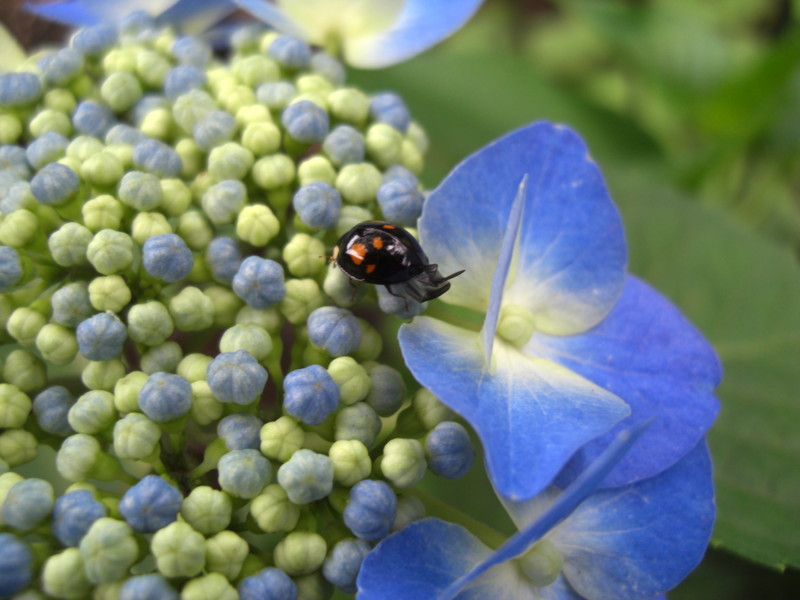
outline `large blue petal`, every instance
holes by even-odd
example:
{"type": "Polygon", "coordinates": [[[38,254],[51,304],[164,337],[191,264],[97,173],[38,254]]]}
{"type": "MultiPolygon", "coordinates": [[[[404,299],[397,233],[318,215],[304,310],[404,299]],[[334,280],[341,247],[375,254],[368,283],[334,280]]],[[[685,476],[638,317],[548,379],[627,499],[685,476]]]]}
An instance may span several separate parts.
{"type": "Polygon", "coordinates": [[[538,331],[562,335],[585,331],[605,317],[622,291],[627,257],[621,219],[607,192],[600,173],[579,136],[567,127],[540,122],[518,130],[487,146],[461,163],[427,199],[419,224],[420,236],[429,258],[443,273],[466,269],[442,300],[481,311],[487,309],[492,278],[517,187],[523,176],[528,175],[528,201],[525,207],[518,249],[502,304],[518,304],[532,311],[538,331]]]}
{"type": "Polygon", "coordinates": [[[129,13],[138,10],[143,10],[153,15],[157,15],[174,4],[177,0],[64,0],[44,4],[28,2],[24,5],[25,10],[38,15],[47,19],[75,26],[85,26],[117,21],[129,13]]]}
{"type": "Polygon", "coordinates": [[[568,337],[535,335],[523,352],[532,356],[553,360],[622,398],[632,408],[632,415],[611,432],[582,448],[570,462],[557,483],[562,487],[589,465],[618,430],[649,419],[654,421],[640,441],[605,482],[609,486],[617,486],[653,476],[674,464],[693,448],[705,434],[717,415],[719,403],[712,393],[721,376],[721,367],[713,350],[705,339],[669,301],[640,280],[629,276],[622,296],[607,318],[586,334],[568,337]]]}
{"type": "Polygon", "coordinates": [[[231,0],[237,5],[258,19],[271,26],[277,30],[290,35],[303,38],[307,38],[309,32],[304,28],[302,24],[297,22],[278,6],[270,2],[263,0],[231,0]]]}
{"type": "Polygon", "coordinates": [[[398,18],[389,29],[376,34],[344,40],[345,58],[349,64],[362,68],[382,68],[411,58],[446,38],[462,27],[473,16],[484,0],[406,0],[398,18]]]}
{"type": "Polygon", "coordinates": [[[496,340],[491,371],[486,372],[479,334],[427,317],[418,317],[400,328],[399,339],[405,362],[417,380],[468,421],[480,436],[486,454],[488,472],[500,495],[517,499],[530,498],[547,486],[577,449],[608,430],[630,413],[628,407],[614,395],[548,360],[530,359],[500,340],[496,340]]]}
{"type": "Polygon", "coordinates": [[[179,24],[181,31],[185,33],[194,34],[204,32],[237,9],[232,0],[179,0],[173,6],[161,13],[159,17],[162,22],[179,24]]]}

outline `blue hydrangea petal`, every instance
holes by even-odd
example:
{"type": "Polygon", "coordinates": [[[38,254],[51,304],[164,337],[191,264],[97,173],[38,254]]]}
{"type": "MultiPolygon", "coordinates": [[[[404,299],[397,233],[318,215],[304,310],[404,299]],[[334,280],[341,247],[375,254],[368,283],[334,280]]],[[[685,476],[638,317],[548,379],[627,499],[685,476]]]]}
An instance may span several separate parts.
{"type": "Polygon", "coordinates": [[[304,37],[306,31],[302,25],[287,15],[284,11],[274,4],[269,3],[262,0],[231,0],[241,8],[248,12],[258,19],[268,24],[277,30],[289,35],[300,37],[304,37]]]}
{"type": "Polygon", "coordinates": [[[179,23],[183,32],[188,33],[199,33],[205,31],[226,17],[237,8],[231,0],[179,0],[162,12],[159,18],[160,21],[168,23],[179,23]]]}
{"type": "Polygon", "coordinates": [[[486,372],[479,335],[428,317],[417,317],[412,323],[403,325],[398,333],[404,360],[415,378],[471,424],[481,438],[487,457],[487,468],[495,488],[503,496],[518,499],[530,498],[548,485],[577,449],[608,430],[630,413],[627,405],[614,395],[551,361],[529,358],[499,340],[495,342],[492,372],[486,372]]]}
{"type": "MultiPolygon", "coordinates": [[[[106,0],[63,0],[49,3],[39,3],[27,2],[24,7],[26,11],[50,20],[75,26],[92,25],[104,22],[112,23],[119,21],[126,15],[137,10],[143,10],[150,14],[158,14],[164,11],[172,5],[176,4],[176,0],[117,0],[113,3],[106,0]]],[[[197,3],[199,0],[182,0],[183,4],[197,3]]]]}
{"type": "Polygon", "coordinates": [[[608,194],[597,166],[588,157],[588,151],[582,140],[570,129],[544,122],[527,126],[492,143],[461,163],[427,199],[419,224],[420,238],[430,260],[445,274],[466,269],[443,299],[448,302],[482,311],[488,306],[492,278],[501,251],[497,241],[503,238],[512,204],[522,177],[528,175],[528,193],[518,247],[502,303],[522,305],[533,312],[538,330],[561,335],[585,331],[605,317],[621,293],[625,278],[626,250],[621,219],[608,194]]]}
{"type": "MultiPolygon", "coordinates": [[[[640,444],[621,462],[605,483],[609,486],[617,486],[653,476],[674,464],[698,443],[714,420],[720,405],[712,392],[722,376],[720,364],[710,345],[677,308],[651,287],[636,278],[628,277],[622,297],[606,319],[586,334],[568,337],[536,335],[522,352],[557,362],[622,398],[631,408],[633,415],[616,428],[625,427],[656,417],[640,444]]],[[[613,430],[582,448],[573,458],[557,482],[562,487],[589,463],[617,431],[613,430]]]]}
{"type": "Polygon", "coordinates": [[[353,66],[361,68],[382,68],[411,58],[448,37],[463,26],[473,16],[484,0],[406,0],[397,19],[389,29],[372,35],[345,40],[344,51],[347,62],[353,66]]]}

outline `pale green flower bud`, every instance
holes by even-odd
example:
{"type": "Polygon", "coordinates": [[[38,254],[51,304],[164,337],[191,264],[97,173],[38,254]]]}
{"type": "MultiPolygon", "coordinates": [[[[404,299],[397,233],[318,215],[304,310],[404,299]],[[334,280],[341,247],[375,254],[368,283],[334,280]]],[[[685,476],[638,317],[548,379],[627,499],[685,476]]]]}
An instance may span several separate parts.
{"type": "Polygon", "coordinates": [[[44,106],[67,114],[71,114],[77,106],[77,102],[74,95],[67,89],[61,88],[55,88],[48,91],[44,97],[44,106]]]}
{"type": "MultiPolygon", "coordinates": [[[[248,542],[232,531],[225,530],[218,533],[206,541],[206,570],[215,573],[220,573],[226,578],[233,580],[238,576],[249,553],[249,547],[248,542]]],[[[234,595],[233,600],[238,600],[238,595],[234,595]]],[[[213,596],[209,597],[213,599],[217,597],[213,596]]]]}
{"type": "Polygon", "coordinates": [[[172,228],[164,215],[159,212],[139,212],[133,220],[131,226],[131,238],[140,245],[143,245],[149,238],[164,234],[173,233],[172,228]]]}
{"type": "Polygon", "coordinates": [[[323,537],[316,533],[295,531],[290,533],[277,544],[274,550],[274,557],[275,565],[290,575],[299,575],[311,573],[321,567],[327,552],[327,545],[323,537]]]}
{"type": "Polygon", "coordinates": [[[347,122],[359,126],[363,125],[366,121],[369,115],[369,110],[370,100],[364,93],[357,89],[353,88],[341,88],[330,93],[327,99],[331,116],[338,120],[347,122]]]}
{"type": "Polygon", "coordinates": [[[381,421],[374,409],[363,401],[340,409],[336,416],[335,427],[335,437],[336,441],[345,440],[358,440],[368,448],[372,445],[381,429],[381,421]]]}
{"type": "Polygon", "coordinates": [[[69,144],[66,150],[66,156],[82,162],[94,155],[101,152],[104,148],[104,144],[96,138],[85,135],[81,135],[74,138],[69,144]]]}
{"type": "Polygon", "coordinates": [[[158,450],[161,437],[161,428],[144,414],[132,412],[116,422],[113,429],[113,444],[115,455],[121,459],[138,460],[145,460],[152,456],[158,450]]]}
{"type": "Polygon", "coordinates": [[[183,167],[181,174],[184,178],[188,179],[192,178],[205,169],[205,154],[199,147],[193,138],[184,138],[175,143],[175,149],[181,159],[183,167]]]}
{"type": "Polygon", "coordinates": [[[197,251],[202,250],[208,246],[214,236],[214,232],[209,222],[203,213],[198,210],[189,210],[179,217],[176,233],[185,240],[190,249],[197,251]]]}
{"type": "Polygon", "coordinates": [[[205,541],[202,535],[196,531],[187,523],[176,521],[157,531],[153,536],[150,547],[160,573],[166,577],[192,577],[200,573],[205,565],[205,541]]]}
{"type": "Polygon", "coordinates": [[[528,308],[520,305],[503,305],[500,312],[496,334],[516,347],[521,348],[529,341],[535,330],[535,316],[528,308]]]}
{"type": "Polygon", "coordinates": [[[23,125],[19,118],[12,114],[4,114],[0,116],[0,144],[7,145],[16,144],[23,132],[23,125]]]}
{"type": "Polygon", "coordinates": [[[262,204],[253,204],[242,209],[237,218],[236,225],[236,233],[242,240],[256,247],[262,247],[267,245],[278,233],[280,229],[280,223],[270,208],[262,204]]]}
{"type": "Polygon", "coordinates": [[[48,240],[48,245],[53,261],[62,266],[69,267],[84,264],[87,258],[88,249],[93,239],[91,231],[87,228],[77,223],[72,222],[65,224],[51,234],[48,240]]]}
{"type": "Polygon", "coordinates": [[[352,163],[342,167],[336,179],[335,185],[346,202],[358,204],[365,204],[375,200],[378,190],[382,184],[382,174],[372,163],[352,163]]]}
{"type": "Polygon", "coordinates": [[[127,47],[123,48],[114,48],[107,52],[103,58],[102,65],[104,72],[109,74],[117,72],[134,73],[136,70],[136,58],[139,48],[127,47]]]}
{"type": "Polygon", "coordinates": [[[218,96],[219,101],[225,110],[232,114],[234,114],[243,107],[254,104],[257,99],[253,90],[247,86],[241,85],[236,85],[221,90],[218,96]]]}
{"type": "Polygon", "coordinates": [[[332,92],[334,91],[334,86],[329,80],[317,74],[305,74],[307,75],[302,75],[296,79],[295,84],[298,91],[303,94],[311,93],[312,94],[317,94],[326,97],[332,92]]]}
{"type": "Polygon", "coordinates": [[[225,328],[229,327],[235,323],[235,317],[243,302],[233,291],[228,288],[217,285],[206,288],[204,292],[207,296],[211,298],[214,305],[214,327],[225,328]]]}
{"type": "Polygon", "coordinates": [[[56,466],[59,473],[66,480],[72,482],[78,482],[90,477],[105,480],[112,480],[119,477],[120,467],[116,460],[103,452],[97,439],[91,435],[81,434],[74,434],[64,440],[56,455],[56,466]]]}
{"type": "Polygon", "coordinates": [[[298,597],[307,600],[330,600],[334,592],[334,586],[325,579],[321,571],[295,577],[294,580],[297,590],[298,597]]]}
{"type": "MultiPolygon", "coordinates": [[[[58,160],[58,163],[66,166],[75,173],[78,173],[82,164],[80,159],[72,157],[66,156],[58,160]]],[[[70,199],[75,196],[70,195],[70,199]]]]}
{"type": "Polygon", "coordinates": [[[151,301],[135,305],[129,310],[127,319],[128,335],[133,341],[153,346],[163,343],[174,331],[174,324],[167,308],[161,303],[157,301],[151,301]]]}
{"type": "Polygon", "coordinates": [[[241,137],[242,146],[252,152],[255,157],[262,157],[275,153],[280,149],[281,141],[281,132],[277,125],[271,122],[265,121],[260,122],[256,122],[245,125],[241,137]]]}
{"type": "Polygon", "coordinates": [[[339,440],[332,444],[328,453],[329,457],[333,463],[335,482],[346,487],[350,487],[369,476],[372,469],[372,462],[367,447],[361,442],[357,440],[339,440]]]}
{"type": "Polygon", "coordinates": [[[381,353],[383,342],[381,335],[378,331],[363,319],[358,319],[361,329],[361,342],[358,348],[354,354],[354,358],[362,362],[375,360],[381,353]]]}
{"type": "Polygon", "coordinates": [[[23,429],[8,429],[0,433],[0,459],[6,462],[9,467],[13,468],[31,461],[37,456],[38,450],[38,443],[34,435],[23,429]]]}
{"type": "Polygon", "coordinates": [[[30,211],[25,209],[18,209],[5,216],[0,223],[0,243],[15,248],[20,248],[26,245],[33,240],[39,231],[40,225],[36,215],[30,211]]]}
{"type": "Polygon", "coordinates": [[[143,83],[150,88],[159,88],[163,86],[164,79],[172,67],[171,63],[163,56],[157,52],[149,50],[142,50],[136,54],[136,73],[143,83]]]}
{"type": "Polygon", "coordinates": [[[447,407],[431,392],[425,388],[420,388],[415,394],[413,398],[413,408],[419,420],[427,430],[432,430],[441,422],[455,419],[455,414],[447,407]]]}
{"type": "Polygon", "coordinates": [[[333,266],[327,270],[323,285],[323,289],[333,300],[338,306],[346,308],[353,306],[363,294],[364,286],[359,286],[337,267],[333,266]]]}
{"type": "Polygon", "coordinates": [[[114,400],[115,408],[121,413],[129,413],[139,411],[138,400],[138,394],[144,384],[148,379],[148,375],[141,371],[132,371],[117,381],[114,387],[114,400]]]}
{"type": "Polygon", "coordinates": [[[419,175],[422,171],[424,167],[424,157],[416,145],[409,140],[405,139],[401,145],[401,157],[400,164],[407,168],[414,174],[419,175]]]}
{"type": "Polygon", "coordinates": [[[327,369],[335,383],[339,386],[340,394],[340,402],[344,405],[351,405],[366,398],[371,386],[371,379],[365,368],[354,359],[348,356],[344,356],[333,359],[330,363],[327,369]]]}
{"type": "Polygon", "coordinates": [[[236,321],[237,324],[252,324],[257,325],[269,332],[273,334],[278,332],[283,322],[281,316],[274,307],[263,309],[256,309],[246,305],[241,308],[237,314],[236,321]]]}
{"type": "Polygon", "coordinates": [[[131,292],[123,278],[117,275],[110,275],[95,278],[91,281],[88,287],[90,302],[93,308],[99,311],[111,311],[115,313],[119,313],[130,302],[132,297],[131,292]]]}
{"type": "Polygon", "coordinates": [[[255,54],[236,60],[233,65],[233,72],[242,84],[255,88],[263,83],[277,81],[280,77],[280,69],[277,63],[263,55],[255,54]]]}
{"type": "Polygon", "coordinates": [[[250,150],[234,142],[228,142],[216,147],[211,150],[208,160],[208,170],[212,177],[219,181],[231,179],[239,180],[244,179],[254,164],[254,155],[250,150]]]}
{"type": "Polygon", "coordinates": [[[19,428],[24,425],[32,408],[32,403],[28,395],[12,385],[2,383],[0,386],[0,428],[19,428]]]}
{"type": "Polygon", "coordinates": [[[298,179],[301,186],[316,182],[324,182],[334,186],[337,176],[336,170],[326,157],[319,155],[315,155],[301,162],[298,168],[298,179]]]}
{"type": "Polygon", "coordinates": [[[398,531],[402,529],[413,522],[423,519],[426,515],[425,507],[421,500],[413,496],[403,494],[398,496],[397,500],[395,520],[391,531],[398,531]]]}
{"type": "Polygon", "coordinates": [[[46,384],[46,370],[43,362],[35,354],[23,349],[17,349],[10,353],[3,364],[2,375],[5,382],[14,385],[23,391],[27,393],[43,388],[46,384]]]}
{"type": "Polygon", "coordinates": [[[302,448],[305,438],[305,433],[299,423],[291,417],[283,416],[275,421],[269,422],[262,426],[260,433],[260,449],[265,456],[283,463],[289,460],[296,451],[302,448]]]}
{"type": "Polygon", "coordinates": [[[113,111],[117,113],[123,112],[129,109],[141,98],[143,91],[138,79],[133,75],[129,73],[118,72],[110,75],[102,82],[100,89],[100,96],[108,107],[113,111]]]}
{"type": "Polygon", "coordinates": [[[124,376],[126,372],[126,368],[123,362],[117,358],[109,361],[91,361],[86,364],[81,374],[81,380],[88,389],[95,390],[112,390],[119,379],[124,376]]]}
{"type": "Polygon", "coordinates": [[[280,305],[280,310],[286,317],[289,322],[296,325],[305,322],[310,313],[324,304],[325,300],[316,281],[312,279],[290,279],[285,282],[286,294],[280,305]]]}
{"type": "Polygon", "coordinates": [[[9,490],[17,483],[25,479],[18,473],[11,471],[0,474],[0,527],[5,525],[2,515],[2,511],[1,508],[7,497],[9,490]]]}
{"type": "Polygon", "coordinates": [[[239,600],[239,595],[237,591],[222,574],[215,572],[189,580],[183,587],[181,591],[181,600],[239,600]]]}
{"type": "Polygon", "coordinates": [[[214,302],[198,288],[193,286],[187,286],[169,300],[169,311],[174,321],[176,328],[180,331],[199,331],[211,327],[214,320],[214,302]]]}
{"type": "Polygon", "coordinates": [[[234,352],[238,350],[245,350],[253,356],[259,362],[267,358],[272,350],[273,346],[272,338],[268,332],[262,328],[256,325],[246,325],[236,324],[226,330],[219,342],[219,346],[220,352],[234,352]]]}
{"type": "Polygon", "coordinates": [[[42,355],[45,360],[57,365],[65,365],[70,363],[75,357],[78,351],[78,346],[74,330],[52,323],[44,326],[39,332],[36,337],[36,347],[42,355]]]}
{"type": "Polygon", "coordinates": [[[192,393],[192,404],[190,412],[191,418],[200,425],[207,425],[217,420],[221,417],[224,410],[224,405],[216,399],[209,386],[205,380],[200,380],[191,383],[192,393]]]}
{"type": "Polygon", "coordinates": [[[400,163],[402,158],[402,148],[403,136],[399,131],[390,125],[383,123],[374,123],[367,130],[365,137],[365,142],[368,153],[379,166],[385,169],[392,165],[400,163]]]}
{"type": "Polygon", "coordinates": [[[124,215],[124,208],[121,202],[112,196],[108,195],[100,195],[84,203],[81,209],[84,223],[89,230],[96,232],[104,229],[115,230],[119,228],[122,222],[124,215]]]}
{"type": "Polygon", "coordinates": [[[128,234],[108,229],[103,229],[95,234],[92,240],[88,245],[86,253],[89,261],[97,271],[105,275],[109,275],[125,269],[131,265],[133,258],[133,241],[128,234]]]}
{"type": "Polygon", "coordinates": [[[272,154],[263,157],[256,161],[252,169],[252,176],[255,184],[264,189],[271,190],[290,185],[294,180],[296,171],[294,161],[288,156],[284,154],[272,154]]]}
{"type": "Polygon", "coordinates": [[[408,488],[419,482],[425,474],[427,463],[423,445],[416,439],[393,438],[386,443],[380,465],[381,471],[386,478],[398,488],[408,488]]]}
{"type": "Polygon", "coordinates": [[[43,567],[41,576],[42,588],[48,595],[55,598],[74,599],[89,597],[93,585],[88,580],[79,548],[68,548],[63,551],[48,558],[43,567]]]}
{"type": "Polygon", "coordinates": [[[192,193],[188,186],[180,179],[161,179],[161,186],[164,198],[160,208],[169,216],[174,217],[178,217],[187,211],[192,202],[192,193]]]}
{"type": "Polygon", "coordinates": [[[230,496],[224,492],[212,488],[208,486],[200,486],[193,489],[183,501],[180,512],[183,519],[197,531],[205,535],[210,535],[222,531],[228,527],[232,518],[233,506],[230,496]]]}
{"type": "Polygon", "coordinates": [[[169,109],[163,107],[150,110],[143,118],[139,126],[140,131],[149,137],[165,141],[171,138],[175,127],[174,119],[169,109]]]}
{"type": "Polygon", "coordinates": [[[132,528],[126,522],[107,517],[102,517],[95,521],[81,540],[79,548],[87,577],[90,581],[96,584],[115,581],[125,576],[132,565],[137,561],[139,549],[132,528]]]}
{"type": "Polygon", "coordinates": [[[252,500],[249,510],[259,528],[266,533],[272,533],[284,531],[292,531],[297,525],[300,514],[300,508],[290,501],[286,492],[278,483],[268,485],[260,494],[252,500]]]}
{"type": "Polygon", "coordinates": [[[429,139],[424,129],[416,121],[412,121],[409,125],[406,132],[406,139],[413,143],[417,148],[421,154],[425,154],[429,145],[429,139]]]}
{"type": "Polygon", "coordinates": [[[556,546],[547,539],[542,539],[523,555],[515,560],[523,574],[537,587],[546,587],[552,584],[561,572],[564,560],[562,555],[556,546]]]}
{"type": "Polygon", "coordinates": [[[238,109],[235,115],[236,123],[242,128],[254,123],[269,122],[273,121],[271,114],[268,108],[262,104],[254,104],[252,105],[244,106],[238,109]]]}
{"type": "Polygon", "coordinates": [[[190,383],[205,380],[208,364],[213,360],[212,357],[198,353],[191,353],[184,357],[177,366],[176,373],[180,375],[190,383]]]}
{"type": "Polygon", "coordinates": [[[151,347],[141,356],[141,369],[148,374],[152,374],[158,372],[166,372],[171,373],[175,371],[179,363],[183,357],[183,352],[181,346],[177,342],[171,341],[167,341],[159,345],[151,347]]]}
{"type": "Polygon", "coordinates": [[[87,158],[80,166],[79,170],[81,177],[91,185],[100,188],[111,188],[115,187],[125,173],[125,167],[116,155],[108,151],[104,151],[95,154],[87,158]]]}
{"type": "Polygon", "coordinates": [[[72,132],[72,124],[68,115],[60,111],[46,108],[38,112],[28,123],[28,130],[32,138],[38,138],[48,132],[54,132],[68,138],[72,132]]]}
{"type": "Polygon", "coordinates": [[[322,241],[304,233],[297,233],[292,237],[284,248],[282,254],[284,260],[290,273],[297,277],[307,277],[316,275],[327,263],[325,246],[322,241]]]}
{"type": "Polygon", "coordinates": [[[11,336],[24,346],[34,346],[39,331],[47,324],[47,319],[39,312],[27,307],[20,307],[13,311],[9,317],[6,325],[6,329],[11,336]]]}

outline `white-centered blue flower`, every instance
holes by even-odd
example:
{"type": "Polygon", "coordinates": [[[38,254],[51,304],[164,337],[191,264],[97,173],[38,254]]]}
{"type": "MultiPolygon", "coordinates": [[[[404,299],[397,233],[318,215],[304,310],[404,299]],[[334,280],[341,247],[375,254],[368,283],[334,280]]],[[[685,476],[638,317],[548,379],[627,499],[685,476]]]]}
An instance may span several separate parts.
{"type": "Polygon", "coordinates": [[[331,49],[340,49],[347,63],[359,68],[380,68],[400,62],[416,55],[446,38],[465,24],[482,4],[483,0],[276,0],[272,2],[261,0],[232,0],[239,6],[280,31],[304,39],[312,44],[331,49]]]}
{"type": "Polygon", "coordinates": [[[358,580],[359,600],[390,600],[398,597],[419,600],[480,600],[488,597],[498,600],[644,600],[653,598],[675,586],[700,562],[710,537],[715,512],[710,460],[705,443],[701,442],[677,464],[651,479],[620,487],[597,490],[599,484],[636,438],[626,431],[563,492],[551,487],[532,499],[519,503],[505,501],[508,512],[520,531],[494,551],[462,527],[433,518],[413,523],[380,543],[363,561],[358,580]]]}
{"type": "Polygon", "coordinates": [[[542,491],[571,459],[559,483],[562,487],[588,464],[619,430],[658,416],[639,444],[624,459],[606,484],[618,486],[650,477],[673,465],[696,445],[715,418],[719,405],[712,392],[720,377],[720,366],[712,348],[676,308],[644,283],[626,275],[627,254],[621,219],[582,140],[567,127],[538,122],[501,138],[462,162],[427,199],[418,225],[421,241],[431,262],[443,272],[465,271],[441,300],[485,315],[481,333],[422,315],[400,328],[400,344],[406,362],[416,379],[474,426],[483,443],[490,477],[501,496],[522,501],[542,491]]]}

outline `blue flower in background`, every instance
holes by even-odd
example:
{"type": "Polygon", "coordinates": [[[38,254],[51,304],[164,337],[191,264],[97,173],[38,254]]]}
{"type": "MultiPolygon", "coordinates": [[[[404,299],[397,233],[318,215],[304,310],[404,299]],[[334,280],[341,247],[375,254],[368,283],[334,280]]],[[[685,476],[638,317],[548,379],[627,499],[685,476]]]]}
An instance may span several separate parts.
{"type": "Polygon", "coordinates": [[[653,598],[677,585],[700,561],[710,537],[715,510],[709,454],[703,441],[677,464],[656,477],[625,486],[596,490],[599,484],[637,437],[625,431],[602,455],[563,492],[551,487],[535,498],[521,503],[504,502],[520,532],[494,551],[462,527],[431,518],[412,524],[381,542],[364,560],[357,580],[360,600],[388,600],[396,598],[414,598],[418,600],[477,600],[487,598],[504,600],[643,600],[653,598]]]}
{"type": "Polygon", "coordinates": [[[278,30],[323,47],[340,49],[347,63],[359,68],[380,68],[400,62],[416,55],[451,35],[466,23],[481,5],[483,0],[384,0],[369,2],[361,0],[277,0],[270,2],[263,0],[232,0],[239,6],[278,30]]]}
{"type": "Polygon", "coordinates": [[[539,122],[507,135],[462,162],[427,199],[419,223],[420,239],[430,259],[444,272],[466,269],[442,300],[486,315],[481,333],[423,316],[401,327],[399,337],[404,359],[416,379],[476,428],[485,449],[489,474],[500,496],[516,500],[528,499],[542,491],[569,462],[557,483],[562,487],[591,462],[621,428],[659,417],[624,459],[604,485],[619,486],[650,477],[675,464],[699,442],[717,414],[718,403],[712,392],[720,378],[720,365],[711,347],[675,307],[644,283],[626,274],[627,255],[621,219],[582,140],[566,127],[539,122]]]}

